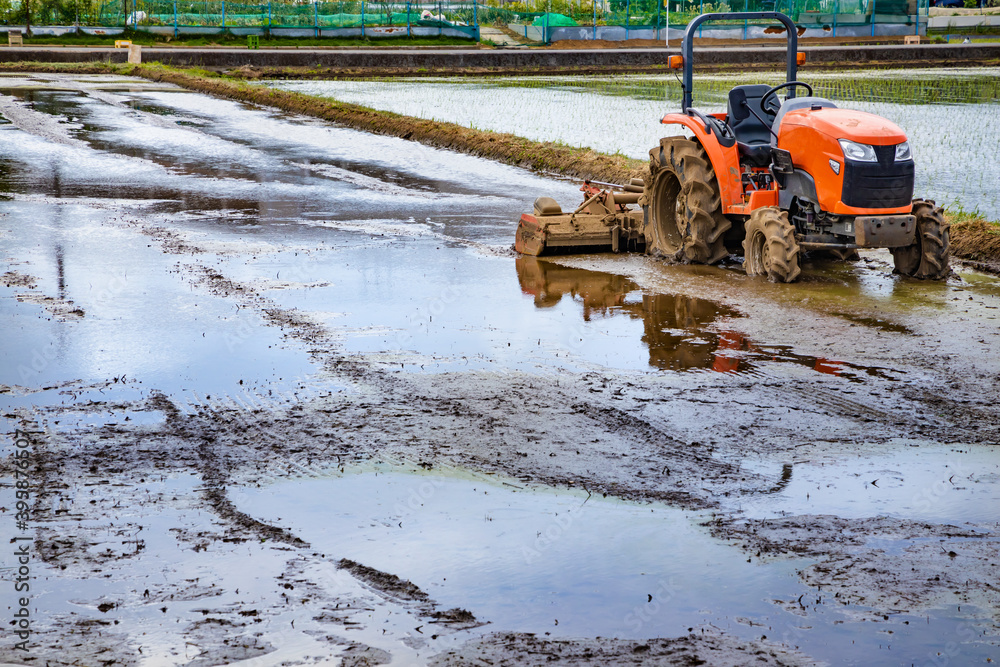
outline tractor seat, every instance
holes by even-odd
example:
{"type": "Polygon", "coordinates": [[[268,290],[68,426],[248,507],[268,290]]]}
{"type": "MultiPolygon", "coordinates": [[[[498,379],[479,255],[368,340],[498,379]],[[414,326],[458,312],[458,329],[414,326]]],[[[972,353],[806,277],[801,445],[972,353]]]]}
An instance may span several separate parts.
{"type": "Polygon", "coordinates": [[[749,145],[760,144],[770,144],[771,135],[770,128],[773,121],[772,117],[777,108],[770,116],[761,112],[759,105],[762,96],[769,90],[770,86],[760,84],[736,86],[731,90],[727,107],[727,121],[733,130],[738,142],[749,145]],[[734,113],[738,96],[733,95],[739,90],[745,95],[746,103],[757,115],[762,117],[763,122],[745,109],[741,114],[734,113]],[[740,115],[745,117],[737,119],[740,115]]]}
{"type": "Polygon", "coordinates": [[[773,113],[777,112],[776,104],[771,116],[760,111],[760,100],[770,87],[766,85],[743,85],[734,87],[730,93],[727,108],[727,120],[736,136],[738,149],[742,161],[746,161],[757,167],[767,167],[771,162],[771,125],[773,113]],[[742,105],[744,97],[750,109],[743,108],[741,113],[735,113],[737,105],[742,105]],[[754,113],[762,118],[757,118],[754,113]]]}
{"type": "MultiPolygon", "coordinates": [[[[826,98],[816,97],[799,97],[785,100],[778,111],[773,123],[776,132],[780,132],[780,126],[783,119],[784,115],[790,111],[801,109],[822,108],[837,108],[835,104],[826,98]]],[[[771,145],[777,145],[777,140],[773,135],[770,139],[771,145]]]]}

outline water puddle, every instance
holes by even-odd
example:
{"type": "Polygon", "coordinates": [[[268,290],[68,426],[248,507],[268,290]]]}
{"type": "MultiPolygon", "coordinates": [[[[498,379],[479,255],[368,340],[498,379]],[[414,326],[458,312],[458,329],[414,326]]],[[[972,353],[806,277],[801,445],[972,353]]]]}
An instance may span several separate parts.
{"type": "MultiPolygon", "coordinates": [[[[314,367],[301,352],[282,345],[281,331],[261,325],[257,314],[239,309],[224,297],[192,291],[192,286],[177,279],[176,260],[152,245],[147,237],[102,224],[104,213],[88,206],[21,201],[6,203],[2,210],[17,219],[47,221],[46,225],[12,227],[8,247],[18,249],[21,272],[33,276],[38,288],[0,286],[0,315],[5,321],[4,344],[0,352],[0,384],[12,387],[62,387],[65,383],[84,379],[84,385],[105,382],[144,395],[155,389],[172,395],[196,388],[206,394],[294,387],[296,378],[312,375],[314,367]],[[82,314],[62,319],[55,316],[71,306],[82,314]],[[49,299],[30,301],[24,296],[43,295],[49,299]]],[[[102,402],[113,400],[114,392],[71,390],[27,395],[22,402],[50,405],[89,399],[102,402]]]]}
{"type": "MultiPolygon", "coordinates": [[[[893,616],[879,634],[797,580],[796,570],[810,562],[783,560],[761,563],[733,547],[712,538],[697,523],[699,516],[655,504],[633,504],[574,493],[531,489],[500,479],[454,474],[422,473],[389,466],[353,472],[337,477],[285,481],[263,488],[230,488],[230,495],[239,509],[260,520],[286,527],[329,557],[351,559],[410,580],[445,607],[464,607],[494,630],[514,630],[561,637],[588,636],[635,638],[684,635],[690,628],[710,624],[746,638],[766,637],[798,646],[814,657],[844,664],[892,665],[919,660],[975,611],[944,610],[921,619],[919,630],[911,617],[893,616]]],[[[984,648],[963,644],[964,654],[987,655],[984,648]]]]}
{"type": "Polygon", "coordinates": [[[735,603],[749,615],[764,616],[775,613],[765,600],[767,592],[797,596],[803,592],[787,567],[774,572],[746,563],[746,558],[711,539],[684,511],[620,502],[585,495],[531,490],[494,479],[408,474],[390,469],[349,474],[338,478],[282,482],[263,489],[231,489],[231,496],[240,509],[257,518],[286,526],[317,549],[388,571],[412,581],[445,606],[462,606],[499,627],[558,635],[640,637],[679,631],[694,624],[722,618],[721,609],[735,603]],[[730,600],[713,602],[685,583],[693,578],[711,577],[730,600]],[[660,612],[643,621],[641,615],[652,593],[660,612]]]}
{"type": "MultiPolygon", "coordinates": [[[[74,532],[64,535],[39,529],[37,538],[58,544],[60,570],[38,559],[31,561],[32,649],[51,641],[62,646],[65,637],[87,633],[87,626],[96,626],[116,638],[113,649],[97,647],[97,656],[88,653],[86,641],[72,648],[82,664],[134,660],[143,665],[168,666],[189,664],[216,644],[231,643],[252,648],[281,649],[274,657],[296,662],[309,654],[331,656],[332,646],[309,640],[302,631],[289,630],[297,620],[308,627],[309,619],[297,618],[282,600],[274,582],[287,569],[286,555],[257,540],[220,540],[216,526],[198,505],[201,481],[197,475],[152,476],[134,485],[74,482],[62,489],[55,500],[56,515],[73,518],[74,532]],[[272,624],[254,626],[250,637],[243,626],[258,614],[240,615],[240,610],[279,609],[272,624]],[[212,566],[200,565],[191,556],[192,551],[212,549],[212,566]]],[[[14,507],[14,484],[0,477],[0,505],[14,507]]],[[[5,586],[0,598],[4,604],[14,606],[13,586],[5,586]]],[[[0,570],[6,580],[7,567],[0,570]]],[[[231,657],[245,657],[236,651],[231,657]]]]}

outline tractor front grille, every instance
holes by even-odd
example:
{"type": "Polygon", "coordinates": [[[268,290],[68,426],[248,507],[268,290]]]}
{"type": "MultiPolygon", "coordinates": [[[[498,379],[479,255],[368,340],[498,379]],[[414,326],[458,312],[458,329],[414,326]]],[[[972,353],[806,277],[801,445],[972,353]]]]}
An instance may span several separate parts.
{"type": "Polygon", "coordinates": [[[914,186],[914,162],[910,160],[895,163],[895,146],[874,146],[878,162],[860,162],[845,160],[842,200],[844,204],[854,207],[876,209],[895,208],[905,206],[911,202],[914,186]]]}

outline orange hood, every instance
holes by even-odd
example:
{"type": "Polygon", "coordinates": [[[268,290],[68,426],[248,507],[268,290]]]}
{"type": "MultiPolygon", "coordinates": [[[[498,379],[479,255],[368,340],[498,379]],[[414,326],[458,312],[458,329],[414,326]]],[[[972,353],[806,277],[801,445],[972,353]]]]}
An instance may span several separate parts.
{"type": "Polygon", "coordinates": [[[895,145],[907,140],[906,135],[897,125],[879,116],[864,112],[845,109],[825,108],[817,110],[801,109],[788,112],[781,121],[782,127],[786,124],[811,128],[834,139],[844,138],[857,142],[872,145],[895,145]]]}

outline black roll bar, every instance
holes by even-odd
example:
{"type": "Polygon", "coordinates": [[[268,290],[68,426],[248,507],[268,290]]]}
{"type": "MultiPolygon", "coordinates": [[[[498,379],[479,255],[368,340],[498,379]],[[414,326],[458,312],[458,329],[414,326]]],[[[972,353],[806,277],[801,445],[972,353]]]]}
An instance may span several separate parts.
{"type": "MultiPolygon", "coordinates": [[[[694,31],[703,23],[708,21],[731,20],[746,20],[767,19],[780,21],[786,27],[788,48],[787,53],[786,75],[787,81],[795,81],[797,73],[797,30],[795,25],[787,15],[779,12],[728,12],[702,14],[691,21],[686,28],[681,48],[683,60],[683,78],[682,87],[683,93],[682,112],[693,106],[692,94],[693,86],[693,45],[694,31]]],[[[793,98],[795,90],[793,86],[788,92],[786,98],[793,98]]]]}

